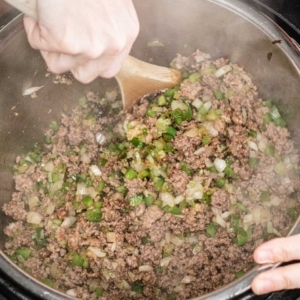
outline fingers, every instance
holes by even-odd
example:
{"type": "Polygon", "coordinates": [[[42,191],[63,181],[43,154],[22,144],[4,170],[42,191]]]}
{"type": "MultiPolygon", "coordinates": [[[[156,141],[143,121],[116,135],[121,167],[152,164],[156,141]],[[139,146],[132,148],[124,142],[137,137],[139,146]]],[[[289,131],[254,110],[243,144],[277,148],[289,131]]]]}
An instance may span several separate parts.
{"type": "Polygon", "coordinates": [[[278,291],[287,289],[291,289],[300,288],[300,264],[294,264],[267,271],[257,276],[252,282],[251,287],[254,293],[258,295],[269,293],[274,291],[278,291]]]}
{"type": "Polygon", "coordinates": [[[282,262],[286,262],[298,259],[300,259],[300,234],[284,238],[279,238],[271,240],[259,246],[255,251],[253,256],[256,263],[260,264],[271,263],[282,262]]]}

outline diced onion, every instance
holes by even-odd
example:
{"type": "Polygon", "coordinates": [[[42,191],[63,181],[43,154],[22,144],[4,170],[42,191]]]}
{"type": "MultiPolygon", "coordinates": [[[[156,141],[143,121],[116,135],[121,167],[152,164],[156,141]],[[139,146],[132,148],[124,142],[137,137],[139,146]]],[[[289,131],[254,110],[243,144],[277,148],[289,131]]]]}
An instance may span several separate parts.
{"type": "Polygon", "coordinates": [[[50,194],[54,194],[55,193],[62,188],[64,182],[62,181],[64,180],[60,180],[56,181],[56,182],[52,184],[50,191],[50,194]]]}
{"type": "Polygon", "coordinates": [[[171,235],[170,232],[167,232],[165,235],[165,242],[169,244],[171,239],[171,235]]]}
{"type": "Polygon", "coordinates": [[[114,252],[116,249],[116,245],[117,247],[116,242],[114,242],[111,247],[111,251],[114,252]]]}
{"type": "Polygon", "coordinates": [[[102,171],[100,170],[98,166],[94,165],[93,164],[90,168],[90,169],[95,176],[98,177],[102,175],[102,171]]]}
{"type": "Polygon", "coordinates": [[[175,198],[175,203],[176,205],[180,203],[184,200],[184,196],[182,195],[180,195],[175,198]]]}
{"type": "Polygon", "coordinates": [[[69,217],[65,218],[61,225],[61,227],[71,227],[76,221],[77,220],[76,217],[72,216],[67,216],[69,217]]]}
{"type": "Polygon", "coordinates": [[[217,215],[216,218],[216,222],[221,226],[224,228],[228,227],[227,226],[227,224],[225,220],[223,219],[222,219],[221,215],[217,215]]]}
{"type": "Polygon", "coordinates": [[[192,103],[193,106],[198,110],[199,110],[203,103],[199,98],[196,98],[192,103]]]}
{"type": "Polygon", "coordinates": [[[164,257],[164,258],[160,260],[160,266],[163,267],[167,267],[169,264],[171,260],[171,257],[164,257]]]}
{"type": "Polygon", "coordinates": [[[231,212],[229,211],[225,211],[227,212],[222,213],[221,217],[224,219],[227,219],[231,214],[231,212]]]}
{"type": "Polygon", "coordinates": [[[187,110],[188,108],[186,104],[181,101],[177,100],[173,100],[171,103],[171,108],[172,110],[176,110],[178,108],[181,110],[187,110]]]}
{"type": "Polygon", "coordinates": [[[193,244],[197,244],[199,241],[197,236],[191,236],[187,238],[188,243],[193,244]]]}
{"type": "Polygon", "coordinates": [[[41,86],[39,87],[32,87],[25,90],[22,95],[24,96],[29,95],[33,93],[38,91],[39,90],[45,86],[41,86]]]}
{"type": "Polygon", "coordinates": [[[258,151],[258,147],[257,144],[252,141],[248,140],[248,142],[247,142],[250,149],[255,150],[253,151],[258,151]]]}
{"type": "Polygon", "coordinates": [[[171,194],[167,192],[164,192],[160,194],[160,198],[164,204],[165,204],[171,207],[174,207],[175,203],[175,199],[174,198],[171,194]]]}
{"type": "Polygon", "coordinates": [[[225,170],[226,166],[226,161],[222,159],[218,158],[216,158],[214,162],[214,165],[217,171],[219,172],[223,172],[225,170]]]}
{"type": "Polygon", "coordinates": [[[80,161],[85,162],[83,163],[89,164],[90,163],[90,159],[88,155],[85,153],[80,156],[80,161]]]}
{"type": "Polygon", "coordinates": [[[177,246],[179,246],[183,244],[184,242],[184,240],[179,238],[176,236],[171,236],[171,243],[172,243],[177,246]]]}
{"type": "Polygon", "coordinates": [[[242,107],[242,112],[243,122],[245,123],[247,120],[247,112],[245,107],[242,107]]]}
{"type": "Polygon", "coordinates": [[[174,292],[178,293],[184,290],[184,285],[181,284],[179,285],[174,288],[174,292]]]}
{"type": "Polygon", "coordinates": [[[32,212],[28,212],[27,217],[27,222],[31,224],[37,224],[37,225],[41,223],[43,218],[43,217],[40,213],[31,211],[32,212]]]}
{"type": "Polygon", "coordinates": [[[193,138],[193,137],[197,137],[199,133],[197,128],[193,128],[191,129],[190,129],[184,133],[185,136],[193,138]]]}
{"type": "Polygon", "coordinates": [[[258,149],[262,152],[264,152],[267,146],[268,141],[266,137],[262,135],[261,136],[260,140],[258,144],[258,149]]]}
{"type": "Polygon", "coordinates": [[[87,191],[86,184],[84,183],[79,183],[78,182],[77,187],[76,195],[87,195],[87,191]]]}
{"type": "Polygon", "coordinates": [[[205,148],[203,147],[202,147],[198,149],[194,152],[194,155],[199,155],[204,152],[205,152],[205,148]]]}
{"type": "Polygon", "coordinates": [[[213,166],[214,165],[212,161],[208,158],[206,159],[205,160],[205,164],[207,168],[209,168],[213,166]]]}
{"type": "Polygon", "coordinates": [[[186,284],[188,284],[192,282],[193,281],[193,277],[189,276],[184,276],[184,277],[181,282],[181,283],[186,284]]]}
{"type": "Polygon", "coordinates": [[[267,222],[267,232],[270,234],[274,233],[273,232],[273,225],[271,221],[267,222]]]}
{"type": "Polygon", "coordinates": [[[149,272],[153,271],[153,267],[149,265],[141,265],[143,266],[139,266],[139,272],[149,272]]]}
{"type": "Polygon", "coordinates": [[[251,158],[257,158],[257,152],[253,150],[251,150],[249,156],[251,158]]]}
{"type": "Polygon", "coordinates": [[[201,191],[195,191],[193,194],[193,199],[200,200],[201,200],[203,196],[203,192],[201,191]]]}
{"type": "Polygon", "coordinates": [[[52,203],[50,203],[46,209],[46,213],[49,215],[52,215],[55,209],[55,205],[52,203]]]}
{"type": "Polygon", "coordinates": [[[90,195],[94,200],[98,194],[98,193],[94,187],[88,187],[86,190],[87,194],[90,195]]]}
{"type": "Polygon", "coordinates": [[[240,73],[240,75],[245,82],[249,85],[251,85],[252,82],[250,77],[244,73],[240,73]]]}
{"type": "Polygon", "coordinates": [[[205,105],[203,105],[205,109],[207,112],[211,109],[212,105],[212,102],[210,101],[207,102],[203,104],[205,105]]]}
{"type": "Polygon", "coordinates": [[[232,66],[230,65],[226,65],[222,67],[217,70],[214,75],[218,78],[219,78],[223,76],[227,73],[231,71],[232,70],[232,66]]]}
{"type": "Polygon", "coordinates": [[[77,297],[77,294],[75,289],[71,289],[67,291],[66,290],[66,294],[73,297],[77,297]]]}
{"type": "Polygon", "coordinates": [[[274,206],[278,206],[281,202],[281,200],[278,196],[274,195],[272,195],[270,199],[270,203],[274,206]]]}
{"type": "Polygon", "coordinates": [[[38,206],[39,202],[39,198],[37,196],[33,196],[29,198],[28,203],[30,209],[34,208],[34,207],[38,206]]]}
{"type": "Polygon", "coordinates": [[[146,170],[146,165],[144,163],[140,163],[134,162],[132,163],[132,167],[135,171],[140,172],[144,170],[145,168],[146,170]]]}
{"type": "Polygon", "coordinates": [[[114,89],[110,91],[106,91],[105,96],[106,99],[110,102],[114,102],[116,99],[118,94],[116,90],[117,89],[114,89]]]}
{"type": "Polygon", "coordinates": [[[218,136],[218,132],[214,127],[212,122],[204,122],[203,125],[209,132],[211,136],[215,137],[218,136]]]}
{"type": "Polygon", "coordinates": [[[95,137],[98,144],[103,145],[105,143],[106,139],[104,135],[102,133],[98,132],[99,133],[96,133],[95,137]]]}
{"type": "Polygon", "coordinates": [[[96,256],[100,258],[102,258],[106,257],[106,253],[101,250],[100,248],[96,247],[89,246],[87,250],[87,256],[89,251],[90,252],[96,256]]]}
{"type": "Polygon", "coordinates": [[[47,162],[44,166],[45,171],[49,172],[53,172],[55,168],[53,161],[48,161],[50,162],[47,162]]]}
{"type": "Polygon", "coordinates": [[[110,243],[115,243],[116,241],[116,236],[115,232],[108,232],[107,235],[107,242],[110,243]]]}

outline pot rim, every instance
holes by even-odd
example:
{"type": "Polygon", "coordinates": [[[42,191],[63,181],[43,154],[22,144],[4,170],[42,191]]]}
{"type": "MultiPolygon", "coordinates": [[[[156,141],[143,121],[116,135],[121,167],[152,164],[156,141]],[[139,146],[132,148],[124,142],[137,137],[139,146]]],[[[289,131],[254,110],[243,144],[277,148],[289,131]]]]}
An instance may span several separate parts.
{"type": "MultiPolygon", "coordinates": [[[[197,0],[210,2],[223,7],[242,17],[262,31],[272,40],[283,40],[278,45],[292,63],[297,70],[300,77],[300,49],[298,44],[292,39],[276,24],[269,18],[254,8],[247,4],[243,3],[239,0],[197,0]]],[[[11,262],[7,256],[0,249],[0,270],[5,274],[13,281],[17,284],[21,284],[24,288],[42,299],[49,300],[75,299],[40,282],[11,262]]],[[[225,300],[240,295],[249,290],[252,279],[259,273],[267,269],[276,267],[280,264],[265,266],[261,268],[257,266],[248,271],[244,276],[214,291],[199,297],[194,298],[191,300],[225,300]]],[[[13,13],[14,18],[5,26],[0,31],[0,53],[8,44],[13,37],[19,34],[23,31],[22,14],[15,16],[13,13]]],[[[300,215],[288,235],[288,236],[300,233],[300,215]]]]}

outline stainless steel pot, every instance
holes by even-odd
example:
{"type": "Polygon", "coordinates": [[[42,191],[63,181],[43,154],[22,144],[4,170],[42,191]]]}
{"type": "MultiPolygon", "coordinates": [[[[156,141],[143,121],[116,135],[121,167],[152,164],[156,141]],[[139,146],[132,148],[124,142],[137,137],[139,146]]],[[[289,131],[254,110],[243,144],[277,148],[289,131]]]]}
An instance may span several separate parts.
{"type": "MultiPolygon", "coordinates": [[[[295,114],[288,124],[297,145],[300,140],[299,120],[300,104],[300,64],[299,51],[293,42],[270,20],[245,4],[234,0],[134,0],[141,24],[140,35],[132,50],[132,55],[143,60],[166,66],[177,52],[184,54],[190,53],[197,48],[209,53],[214,57],[226,57],[244,67],[251,75],[262,97],[275,97],[292,107],[295,114]],[[149,48],[146,43],[158,38],[166,47],[149,48]],[[281,40],[281,43],[271,43],[275,40],[281,40]]],[[[52,120],[59,120],[62,112],[69,112],[82,94],[90,90],[97,91],[101,94],[109,87],[116,85],[114,80],[97,79],[92,85],[84,86],[76,82],[72,86],[55,85],[49,78],[45,77],[46,67],[39,53],[29,48],[22,25],[22,19],[20,15],[0,31],[0,135],[0,205],[8,201],[13,190],[12,167],[15,156],[29,150],[35,142],[42,139],[44,131],[52,120]],[[45,85],[38,93],[38,98],[23,97],[22,92],[26,87],[45,85]]],[[[16,282],[43,299],[69,299],[69,297],[51,289],[27,275],[9,261],[2,251],[5,238],[2,232],[9,220],[0,211],[0,269],[16,282]]],[[[203,296],[196,299],[228,299],[247,290],[252,279],[259,271],[257,266],[240,279],[212,293],[203,296]]],[[[299,220],[289,233],[293,234],[300,232],[299,220]]]]}

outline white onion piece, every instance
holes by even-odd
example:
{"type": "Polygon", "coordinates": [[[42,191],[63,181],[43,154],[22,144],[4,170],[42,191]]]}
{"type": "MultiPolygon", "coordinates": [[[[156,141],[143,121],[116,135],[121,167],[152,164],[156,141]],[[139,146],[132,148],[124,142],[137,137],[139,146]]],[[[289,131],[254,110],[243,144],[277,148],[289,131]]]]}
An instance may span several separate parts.
{"type": "Polygon", "coordinates": [[[278,196],[274,195],[272,195],[270,199],[270,203],[274,206],[278,206],[281,202],[281,200],[278,196]]]}
{"type": "Polygon", "coordinates": [[[90,169],[92,172],[96,177],[100,177],[102,175],[102,171],[100,170],[98,166],[94,165],[93,164],[90,168],[90,169]]]}
{"type": "Polygon", "coordinates": [[[144,170],[145,168],[146,170],[146,165],[144,163],[140,163],[134,162],[132,164],[132,168],[139,173],[140,172],[144,170]]]}
{"type": "Polygon", "coordinates": [[[100,282],[100,286],[105,290],[107,290],[109,287],[109,283],[106,281],[103,280],[100,282]]]}
{"type": "Polygon", "coordinates": [[[116,270],[119,265],[118,263],[114,262],[112,262],[112,266],[113,270],[116,270]]]}
{"type": "MultiPolygon", "coordinates": [[[[281,184],[287,185],[291,183],[291,181],[289,177],[284,177],[285,178],[282,178],[281,182],[283,183],[281,184]]],[[[291,187],[293,188],[292,185],[291,187]]]]}
{"type": "Polygon", "coordinates": [[[205,164],[207,168],[209,168],[213,166],[214,165],[212,161],[211,163],[211,161],[208,157],[206,160],[205,158],[205,164]]]}
{"type": "Polygon", "coordinates": [[[252,158],[257,158],[257,152],[253,150],[250,150],[250,152],[249,157],[252,158]]]}
{"type": "Polygon", "coordinates": [[[243,221],[245,223],[247,223],[252,224],[253,222],[253,214],[248,214],[244,216],[243,221]]]}
{"type": "Polygon", "coordinates": [[[176,205],[180,203],[184,200],[184,196],[182,195],[180,195],[175,198],[175,203],[176,205]]]}
{"type": "Polygon", "coordinates": [[[66,294],[73,297],[77,297],[77,294],[75,289],[71,289],[67,291],[66,290],[66,294]]]}
{"type": "Polygon", "coordinates": [[[115,90],[107,91],[106,90],[105,97],[109,102],[114,102],[116,99],[118,94],[116,90],[114,89],[115,90]]]}
{"type": "Polygon", "coordinates": [[[50,194],[53,194],[62,188],[64,182],[62,181],[64,180],[58,180],[57,182],[53,183],[50,190],[50,194]]]}
{"type": "Polygon", "coordinates": [[[222,219],[221,215],[217,215],[216,217],[216,221],[221,227],[226,228],[227,226],[227,224],[225,220],[223,219],[222,219]]]}
{"type": "Polygon", "coordinates": [[[213,212],[215,216],[223,214],[222,213],[222,212],[221,208],[212,206],[212,212],[213,212]]]}
{"type": "Polygon", "coordinates": [[[115,252],[117,244],[115,243],[117,242],[114,242],[111,247],[111,251],[114,252],[115,252]]]}
{"type": "Polygon", "coordinates": [[[199,98],[196,98],[192,103],[193,106],[198,110],[199,110],[203,103],[199,98]]]}
{"type": "Polygon", "coordinates": [[[207,113],[211,108],[212,106],[212,102],[210,101],[207,102],[203,104],[205,105],[203,105],[207,113]]]}
{"type": "Polygon", "coordinates": [[[29,95],[33,93],[38,91],[39,90],[45,86],[41,86],[39,87],[32,87],[25,90],[22,95],[24,96],[29,95]]]}
{"type": "Polygon", "coordinates": [[[171,207],[174,207],[175,203],[175,199],[174,198],[171,194],[167,192],[164,192],[160,194],[160,198],[164,204],[165,204],[171,207]]]}
{"type": "Polygon", "coordinates": [[[191,236],[187,238],[188,243],[193,244],[197,244],[199,241],[197,236],[191,236]]]}
{"type": "Polygon", "coordinates": [[[204,122],[203,125],[209,132],[211,136],[215,137],[218,136],[218,132],[214,127],[212,122],[204,122]]]}
{"type": "Polygon", "coordinates": [[[190,129],[184,133],[185,136],[193,138],[193,137],[197,137],[198,135],[198,130],[197,128],[194,128],[190,129]]]}
{"type": "Polygon", "coordinates": [[[198,55],[194,56],[195,59],[197,63],[198,63],[202,62],[206,60],[205,57],[204,57],[201,55],[198,55]]]}
{"type": "Polygon", "coordinates": [[[245,107],[242,107],[242,112],[243,122],[245,123],[247,120],[247,112],[245,107]]]}
{"type": "Polygon", "coordinates": [[[262,152],[264,152],[267,146],[268,141],[266,137],[262,135],[261,136],[260,140],[258,144],[258,149],[262,152]]]}
{"type": "Polygon", "coordinates": [[[67,216],[69,217],[65,218],[61,225],[61,227],[67,227],[67,228],[72,226],[76,221],[77,220],[76,217],[72,216],[67,216]]]}
{"type": "Polygon", "coordinates": [[[291,163],[291,160],[289,156],[286,156],[284,159],[283,163],[284,163],[287,168],[291,163]]]}
{"type": "Polygon", "coordinates": [[[270,221],[268,222],[267,223],[267,231],[269,234],[273,233],[273,225],[271,221],[270,221]]]}
{"type": "Polygon", "coordinates": [[[192,282],[193,281],[193,277],[191,276],[184,276],[184,277],[181,282],[181,283],[186,284],[188,284],[192,282]]]}
{"type": "Polygon", "coordinates": [[[211,101],[212,97],[211,95],[205,95],[202,97],[202,101],[205,102],[211,101]]]}
{"type": "Polygon", "coordinates": [[[178,108],[182,110],[187,110],[188,108],[186,104],[181,101],[177,100],[173,100],[171,104],[171,108],[172,110],[176,110],[178,108]]]}
{"type": "Polygon", "coordinates": [[[88,155],[84,153],[84,155],[83,153],[80,157],[80,161],[85,162],[83,163],[89,164],[90,163],[90,159],[88,155]]]}
{"type": "Polygon", "coordinates": [[[260,141],[262,137],[262,134],[259,132],[258,131],[256,137],[257,141],[260,141]]]}
{"type": "Polygon", "coordinates": [[[178,293],[184,290],[184,286],[185,285],[182,284],[178,285],[174,288],[174,292],[178,293]]]}
{"type": "Polygon", "coordinates": [[[258,151],[258,147],[257,144],[252,141],[248,140],[247,145],[248,143],[249,148],[255,151],[258,151]]]}
{"type": "Polygon", "coordinates": [[[169,264],[171,260],[171,257],[164,257],[164,258],[160,260],[160,266],[163,267],[167,267],[169,264]]]}
{"type": "Polygon", "coordinates": [[[149,265],[141,265],[143,266],[139,266],[139,272],[149,272],[153,271],[153,267],[149,265]]]}
{"type": "Polygon", "coordinates": [[[234,131],[230,128],[227,129],[229,137],[232,138],[234,135],[234,131]]]}
{"type": "Polygon", "coordinates": [[[55,205],[52,203],[50,203],[46,209],[46,213],[49,215],[52,215],[55,209],[55,205]]]}
{"type": "Polygon", "coordinates": [[[39,198],[37,196],[33,196],[29,198],[28,203],[30,209],[34,208],[34,207],[38,206],[39,202],[39,198]]]}
{"type": "Polygon", "coordinates": [[[184,240],[179,238],[176,236],[171,236],[171,243],[172,243],[177,246],[179,246],[183,244],[184,242],[184,240]]]}
{"type": "Polygon", "coordinates": [[[110,243],[115,243],[116,241],[116,236],[115,232],[108,232],[107,235],[107,242],[110,243]]]}
{"type": "Polygon", "coordinates": [[[224,211],[226,212],[222,213],[221,217],[224,219],[227,219],[231,214],[231,212],[229,211],[224,211]]]}
{"type": "Polygon", "coordinates": [[[44,166],[44,170],[48,172],[53,172],[55,168],[53,161],[51,161],[47,162],[44,166]]]}
{"type": "Polygon", "coordinates": [[[251,85],[252,82],[250,77],[244,73],[240,73],[240,75],[245,82],[249,85],[251,85]]]}
{"type": "Polygon", "coordinates": [[[106,257],[106,253],[101,250],[100,248],[96,247],[89,246],[87,250],[87,255],[89,251],[96,256],[100,258],[102,258],[106,257]]]}
{"type": "Polygon", "coordinates": [[[261,222],[261,215],[262,207],[258,206],[255,206],[252,212],[253,220],[256,224],[260,224],[261,222]]]}
{"type": "Polygon", "coordinates": [[[94,200],[98,194],[98,193],[94,187],[90,187],[86,189],[87,194],[90,195],[94,200]]]}
{"type": "Polygon", "coordinates": [[[227,165],[225,160],[218,158],[216,158],[214,162],[214,165],[217,171],[219,172],[223,172],[225,170],[226,166],[227,165]]]}
{"type": "Polygon", "coordinates": [[[85,183],[79,183],[78,182],[77,187],[76,195],[87,195],[87,188],[85,183]]]}
{"type": "Polygon", "coordinates": [[[170,231],[169,233],[168,231],[165,235],[165,241],[166,243],[170,243],[171,237],[170,231]]]}
{"type": "Polygon", "coordinates": [[[232,70],[232,66],[230,65],[226,65],[222,67],[217,70],[214,75],[218,78],[219,78],[223,76],[227,73],[231,71],[232,70]]]}
{"type": "Polygon", "coordinates": [[[104,135],[102,133],[98,132],[97,134],[96,132],[95,138],[98,144],[103,145],[105,143],[106,139],[104,135]]]}
{"type": "Polygon", "coordinates": [[[203,196],[203,192],[201,191],[195,191],[193,194],[193,199],[200,200],[201,200],[203,196]]]}
{"type": "Polygon", "coordinates": [[[282,237],[282,234],[279,232],[273,227],[273,233],[278,236],[281,237],[282,237]]]}
{"type": "Polygon", "coordinates": [[[203,147],[202,147],[198,149],[194,152],[194,155],[199,155],[204,152],[205,152],[205,148],[203,147]]]}
{"type": "Polygon", "coordinates": [[[27,217],[27,223],[34,224],[35,224],[39,225],[42,221],[43,217],[40,213],[31,211],[32,212],[28,212],[27,217]]]}

